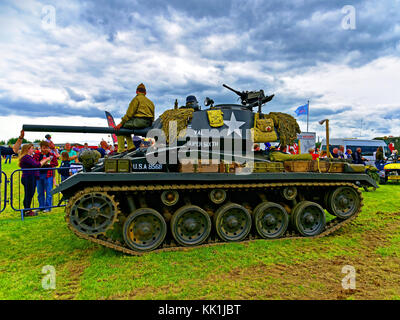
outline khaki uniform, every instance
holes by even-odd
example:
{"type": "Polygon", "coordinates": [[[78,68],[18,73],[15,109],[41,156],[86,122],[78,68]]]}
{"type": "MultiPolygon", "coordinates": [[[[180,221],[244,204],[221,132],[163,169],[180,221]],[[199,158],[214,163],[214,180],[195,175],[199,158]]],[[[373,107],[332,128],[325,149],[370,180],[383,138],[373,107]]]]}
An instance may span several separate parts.
{"type": "MultiPolygon", "coordinates": [[[[154,111],[155,107],[152,101],[146,97],[144,93],[138,93],[132,100],[129,105],[128,109],[126,113],[122,118],[121,122],[122,124],[122,128],[135,129],[144,128],[150,126],[154,118],[154,111]]],[[[128,149],[134,149],[134,144],[131,136],[117,136],[118,142],[118,153],[124,152],[125,140],[127,141],[128,149]]]]}

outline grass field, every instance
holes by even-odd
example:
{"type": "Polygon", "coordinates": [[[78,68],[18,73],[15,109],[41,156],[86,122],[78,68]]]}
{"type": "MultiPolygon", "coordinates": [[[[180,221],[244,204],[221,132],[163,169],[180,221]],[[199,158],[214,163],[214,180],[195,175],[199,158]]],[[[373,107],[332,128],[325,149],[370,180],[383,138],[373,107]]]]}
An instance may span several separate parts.
{"type": "MultiPolygon", "coordinates": [[[[361,214],[355,221],[329,236],[319,239],[284,240],[268,241],[260,240],[246,244],[228,244],[216,247],[195,249],[177,252],[151,253],[141,257],[132,257],[97,246],[74,236],[63,221],[63,208],[21,221],[18,213],[9,209],[0,214],[0,299],[400,299],[400,185],[386,185],[373,192],[363,192],[365,205],[361,214]],[[46,290],[42,289],[42,268],[47,265],[55,266],[56,274],[56,290],[46,290]],[[356,289],[346,290],[342,288],[342,268],[346,265],[354,266],[356,273],[356,289]]],[[[3,165],[2,169],[8,174],[17,168],[14,159],[12,164],[3,165]]]]}

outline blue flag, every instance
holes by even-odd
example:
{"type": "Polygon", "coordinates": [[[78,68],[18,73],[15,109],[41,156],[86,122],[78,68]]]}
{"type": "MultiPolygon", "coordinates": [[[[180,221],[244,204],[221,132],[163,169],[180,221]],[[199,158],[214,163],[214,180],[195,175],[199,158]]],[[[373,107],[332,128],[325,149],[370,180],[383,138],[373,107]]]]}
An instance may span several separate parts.
{"type": "Polygon", "coordinates": [[[295,110],[296,115],[298,116],[303,115],[307,115],[308,113],[308,102],[307,104],[300,106],[295,110]]]}

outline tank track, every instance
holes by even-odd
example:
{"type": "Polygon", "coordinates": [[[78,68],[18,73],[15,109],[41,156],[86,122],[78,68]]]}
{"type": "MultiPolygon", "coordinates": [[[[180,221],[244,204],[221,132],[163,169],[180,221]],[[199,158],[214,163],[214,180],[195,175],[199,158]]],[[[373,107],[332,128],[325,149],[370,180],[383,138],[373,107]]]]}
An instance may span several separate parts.
{"type": "MultiPolygon", "coordinates": [[[[127,186],[104,186],[88,187],[78,192],[70,198],[66,207],[66,211],[65,219],[69,228],[78,237],[100,245],[129,255],[140,256],[150,253],[154,253],[176,251],[186,251],[201,247],[209,247],[227,244],[231,242],[223,242],[219,238],[213,239],[209,238],[205,243],[195,246],[186,247],[177,245],[173,240],[169,243],[164,242],[157,249],[147,252],[139,252],[131,249],[122,243],[106,236],[105,232],[93,236],[85,234],[76,230],[70,223],[69,215],[71,210],[71,207],[75,200],[87,193],[94,192],[127,192],[150,191],[179,190],[192,191],[221,188],[222,189],[236,189],[234,190],[247,189],[294,187],[351,187],[355,189],[360,197],[360,205],[358,211],[346,220],[340,219],[336,217],[330,221],[326,223],[324,231],[317,235],[308,238],[320,238],[329,235],[355,219],[360,213],[363,206],[363,200],[362,193],[355,184],[346,182],[317,182],[311,183],[290,182],[286,183],[257,183],[235,184],[206,184],[202,185],[194,184],[151,185],[127,186]]],[[[273,241],[285,239],[304,239],[304,237],[291,230],[286,232],[283,237],[275,239],[264,239],[256,235],[249,235],[246,240],[241,241],[236,243],[249,243],[258,240],[273,241]]],[[[114,196],[111,196],[112,200],[117,208],[116,216],[114,223],[119,221],[117,216],[121,214],[118,204],[115,200],[114,196]]]]}

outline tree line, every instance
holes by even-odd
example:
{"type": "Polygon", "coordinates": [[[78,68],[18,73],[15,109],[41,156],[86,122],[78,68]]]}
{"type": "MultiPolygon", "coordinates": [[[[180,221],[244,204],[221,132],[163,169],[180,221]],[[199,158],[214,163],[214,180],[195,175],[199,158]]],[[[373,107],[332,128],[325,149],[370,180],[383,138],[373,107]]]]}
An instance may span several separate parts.
{"type": "MultiPolygon", "coordinates": [[[[10,138],[7,142],[4,140],[0,140],[0,145],[14,145],[18,139],[18,137],[14,137],[16,138],[10,138]]],[[[32,143],[32,142],[24,138],[22,143],[24,144],[27,143],[32,143]]],[[[40,143],[41,140],[39,139],[35,139],[33,143],[40,143]]]]}

